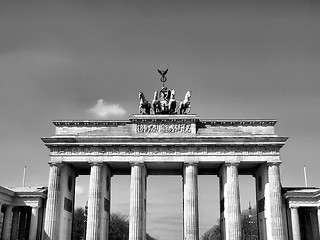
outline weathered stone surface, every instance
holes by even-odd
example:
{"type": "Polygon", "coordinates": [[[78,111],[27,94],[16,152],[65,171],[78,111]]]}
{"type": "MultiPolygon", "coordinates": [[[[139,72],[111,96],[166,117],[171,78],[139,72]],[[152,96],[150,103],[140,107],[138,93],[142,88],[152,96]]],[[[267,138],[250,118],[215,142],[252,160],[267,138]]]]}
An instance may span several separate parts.
{"type": "MultiPolygon", "coordinates": [[[[191,240],[199,240],[197,177],[202,174],[217,175],[221,169],[225,169],[225,193],[221,200],[227,226],[225,225],[227,239],[241,239],[238,174],[255,174],[258,168],[279,158],[279,151],[288,138],[277,136],[274,132],[275,120],[202,120],[196,115],[191,114],[185,115],[175,115],[134,115],[127,121],[55,121],[56,130],[54,136],[41,139],[50,150],[50,163],[66,163],[76,174],[90,174],[91,165],[90,187],[88,213],[87,239],[94,240],[105,234],[106,224],[100,226],[102,206],[102,192],[99,186],[101,179],[101,174],[98,166],[108,166],[111,175],[124,174],[131,174],[130,201],[130,240],[143,240],[146,236],[146,175],[162,174],[167,175],[172,174],[184,176],[184,239],[191,240]]],[[[279,183],[275,172],[270,169],[270,185],[276,192],[265,197],[269,200],[278,203],[279,183]]],[[[279,205],[270,210],[278,222],[280,214],[279,205]]],[[[273,232],[279,232],[281,223],[272,224],[273,232]]],[[[62,229],[53,228],[51,235],[62,234],[62,229]]],[[[51,189],[56,189],[58,184],[53,181],[51,189]]],[[[50,199],[51,203],[55,202],[54,198],[50,199]]],[[[275,239],[281,239],[280,235],[275,239]]],[[[56,194],[57,190],[51,193],[56,194]]],[[[50,213],[48,217],[50,222],[50,213]]]]}

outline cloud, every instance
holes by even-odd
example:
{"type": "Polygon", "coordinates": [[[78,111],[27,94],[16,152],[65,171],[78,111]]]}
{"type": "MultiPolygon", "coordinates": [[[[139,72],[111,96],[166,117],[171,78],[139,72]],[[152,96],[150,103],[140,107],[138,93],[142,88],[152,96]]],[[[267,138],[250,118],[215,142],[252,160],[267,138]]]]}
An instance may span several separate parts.
{"type": "Polygon", "coordinates": [[[84,188],[80,186],[76,185],[75,189],[75,193],[76,195],[80,195],[84,194],[84,188]]]}
{"type": "Polygon", "coordinates": [[[122,116],[126,114],[126,110],[123,108],[118,104],[112,104],[106,103],[103,99],[99,99],[96,104],[96,105],[86,111],[88,112],[96,117],[103,118],[118,117],[122,116]]]}

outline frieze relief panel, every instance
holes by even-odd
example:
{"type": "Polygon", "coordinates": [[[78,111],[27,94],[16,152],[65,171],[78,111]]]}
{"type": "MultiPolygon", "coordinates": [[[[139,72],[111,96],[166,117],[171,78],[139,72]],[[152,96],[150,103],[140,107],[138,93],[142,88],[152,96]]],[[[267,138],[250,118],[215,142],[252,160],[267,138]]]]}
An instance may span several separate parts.
{"type": "Polygon", "coordinates": [[[56,146],[50,148],[51,156],[56,155],[75,155],[79,156],[84,155],[108,155],[112,156],[123,155],[170,155],[174,156],[183,155],[200,155],[198,156],[213,155],[215,156],[224,155],[279,155],[279,148],[275,146],[266,147],[260,146],[254,146],[256,147],[246,146],[237,147],[231,146],[91,146],[93,147],[76,146],[62,147],[56,146]]]}

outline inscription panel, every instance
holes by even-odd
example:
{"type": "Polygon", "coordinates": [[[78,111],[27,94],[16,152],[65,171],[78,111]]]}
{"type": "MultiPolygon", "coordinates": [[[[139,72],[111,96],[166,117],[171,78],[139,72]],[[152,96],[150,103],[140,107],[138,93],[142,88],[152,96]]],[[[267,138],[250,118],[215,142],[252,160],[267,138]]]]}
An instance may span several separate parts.
{"type": "Polygon", "coordinates": [[[187,124],[177,123],[175,124],[138,124],[137,127],[137,133],[191,133],[191,124],[187,124]]]}

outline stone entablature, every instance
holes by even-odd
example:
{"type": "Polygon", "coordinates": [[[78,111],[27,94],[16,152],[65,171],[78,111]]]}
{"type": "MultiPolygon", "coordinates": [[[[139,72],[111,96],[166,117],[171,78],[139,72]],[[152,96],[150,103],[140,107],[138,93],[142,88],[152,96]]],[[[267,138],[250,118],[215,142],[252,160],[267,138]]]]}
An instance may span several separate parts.
{"type": "Polygon", "coordinates": [[[46,194],[47,188],[45,187],[1,187],[0,185],[0,202],[4,204],[15,206],[29,206],[31,207],[36,206],[40,206],[42,202],[42,200],[46,198],[46,194]]]}
{"type": "Polygon", "coordinates": [[[204,136],[242,136],[265,135],[274,135],[274,125],[276,124],[276,120],[210,120],[206,119],[202,120],[197,115],[133,115],[129,121],[106,121],[52,121],[56,127],[55,136],[66,136],[73,135],[90,136],[115,136],[120,137],[125,136],[130,137],[147,135],[150,137],[171,137],[175,136],[184,137],[182,136],[189,137],[192,135],[199,137],[204,136]]]}
{"type": "Polygon", "coordinates": [[[287,201],[288,205],[288,207],[316,207],[320,208],[320,190],[319,188],[309,187],[310,188],[304,187],[299,188],[297,187],[293,187],[291,188],[284,188],[284,197],[287,201]]]}
{"type": "Polygon", "coordinates": [[[275,135],[274,130],[275,120],[202,120],[196,115],[133,115],[129,121],[54,121],[56,131],[54,137],[42,138],[46,145],[50,150],[51,161],[83,161],[80,159],[90,157],[96,161],[126,161],[134,156],[138,161],[156,161],[154,157],[165,157],[169,160],[183,162],[185,155],[197,161],[223,161],[222,157],[228,156],[232,157],[243,156],[242,161],[274,161],[278,161],[279,150],[288,138],[275,135]],[[259,156],[266,157],[258,159],[259,156]]]}
{"type": "Polygon", "coordinates": [[[75,146],[70,145],[68,146],[53,146],[50,148],[51,152],[50,151],[51,155],[67,155],[65,156],[74,155],[78,155],[93,156],[97,155],[108,156],[117,156],[124,155],[129,157],[133,155],[174,155],[178,156],[183,155],[191,155],[204,156],[208,155],[213,156],[229,156],[264,155],[268,155],[279,156],[279,146],[226,146],[194,146],[188,147],[184,145],[176,146],[157,146],[159,147],[147,146],[142,147],[140,146],[75,146]]]}

